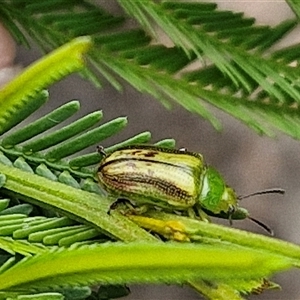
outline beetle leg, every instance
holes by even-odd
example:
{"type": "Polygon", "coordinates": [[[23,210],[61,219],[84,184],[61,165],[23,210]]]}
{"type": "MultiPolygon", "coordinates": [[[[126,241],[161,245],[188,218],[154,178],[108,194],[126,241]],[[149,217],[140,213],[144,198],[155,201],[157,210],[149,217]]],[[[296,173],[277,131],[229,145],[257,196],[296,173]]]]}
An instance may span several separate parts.
{"type": "Polygon", "coordinates": [[[97,148],[98,153],[103,156],[105,156],[103,157],[107,156],[107,152],[106,154],[104,147],[100,145],[98,145],[97,148]]]}
{"type": "Polygon", "coordinates": [[[211,221],[209,217],[203,210],[199,208],[198,210],[198,214],[201,221],[203,221],[207,223],[211,223],[211,221]]]}
{"type": "Polygon", "coordinates": [[[149,209],[149,205],[145,204],[140,206],[135,206],[130,200],[122,198],[119,198],[113,203],[112,204],[109,211],[113,209],[117,209],[125,215],[128,214],[140,215],[146,213],[149,209]]]}

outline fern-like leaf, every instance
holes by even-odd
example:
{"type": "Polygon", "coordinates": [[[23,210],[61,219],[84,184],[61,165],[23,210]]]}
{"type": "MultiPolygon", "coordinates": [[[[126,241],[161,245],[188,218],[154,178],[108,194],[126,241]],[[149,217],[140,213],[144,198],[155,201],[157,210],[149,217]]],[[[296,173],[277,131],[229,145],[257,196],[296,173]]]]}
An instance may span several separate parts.
{"type": "MultiPolygon", "coordinates": [[[[118,26],[124,22],[124,18],[116,17],[87,1],[71,2],[67,0],[53,1],[41,1],[37,4],[32,0],[21,1],[4,1],[0,10],[5,24],[20,42],[26,43],[22,30],[26,31],[47,51],[78,35],[92,34],[95,44],[95,49],[89,57],[91,68],[83,70],[81,74],[91,79],[96,85],[101,86],[99,72],[118,89],[122,88],[117,76],[121,76],[138,90],[147,93],[160,100],[169,108],[170,100],[178,103],[190,111],[199,114],[210,121],[216,129],[220,129],[220,123],[209,110],[210,104],[223,110],[241,121],[259,133],[274,136],[275,130],[279,130],[299,140],[298,102],[300,98],[298,81],[299,73],[298,67],[293,67],[265,52],[297,24],[295,20],[286,21],[273,28],[266,26],[256,26],[254,18],[246,18],[240,13],[218,10],[216,4],[178,2],[130,1],[118,1],[132,17],[137,19],[149,34],[155,35],[153,21],[162,28],[174,42],[175,47],[167,47],[161,44],[155,46],[151,43],[153,39],[141,30],[131,30],[108,34],[106,29],[114,27],[119,30],[118,26]],[[191,63],[196,66],[197,72],[186,70],[191,63]],[[22,14],[18,11],[22,5],[22,14]],[[208,59],[208,65],[202,64],[208,59]],[[218,70],[212,73],[211,68],[218,70]]],[[[296,6],[295,2],[290,1],[290,5],[296,6]]],[[[295,61],[298,56],[293,52],[295,61]]]]}

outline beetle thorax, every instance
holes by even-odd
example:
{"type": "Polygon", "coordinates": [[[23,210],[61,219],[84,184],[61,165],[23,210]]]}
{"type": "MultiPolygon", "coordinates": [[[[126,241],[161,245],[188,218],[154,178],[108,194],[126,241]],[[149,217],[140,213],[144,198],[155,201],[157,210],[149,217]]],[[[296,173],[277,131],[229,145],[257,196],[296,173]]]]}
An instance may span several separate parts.
{"type": "Polygon", "coordinates": [[[237,198],[236,194],[233,189],[226,185],[224,180],[220,174],[212,167],[208,167],[203,177],[202,188],[199,199],[200,204],[206,209],[216,214],[222,212],[226,213],[233,210],[237,205],[237,198]]]}

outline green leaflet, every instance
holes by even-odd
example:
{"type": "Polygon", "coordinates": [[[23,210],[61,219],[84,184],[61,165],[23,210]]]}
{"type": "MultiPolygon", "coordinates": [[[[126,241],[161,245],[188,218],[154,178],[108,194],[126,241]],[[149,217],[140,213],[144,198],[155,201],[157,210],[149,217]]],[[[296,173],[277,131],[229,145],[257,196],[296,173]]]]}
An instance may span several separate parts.
{"type": "Polygon", "coordinates": [[[286,1],[289,5],[292,10],[293,10],[296,15],[297,15],[298,19],[300,18],[300,5],[298,1],[296,0],[286,0],[286,1]]]}
{"type": "MultiPolygon", "coordinates": [[[[1,210],[7,207],[8,203],[7,200],[2,199],[1,201],[0,199],[0,210],[1,210]]],[[[5,175],[1,174],[0,175],[0,189],[5,183],[6,179],[5,175]]],[[[0,161],[2,164],[1,158],[0,161]]],[[[1,157],[1,152],[0,155],[1,157]]],[[[10,162],[8,159],[7,160],[10,162]]]]}
{"type": "Polygon", "coordinates": [[[118,132],[127,125],[127,119],[123,117],[119,117],[99,127],[93,129],[70,141],[65,141],[49,150],[46,155],[46,159],[51,160],[55,160],[59,159],[64,158],[70,155],[86,148],[89,146],[94,145],[101,140],[109,137],[118,132]]]}
{"type": "Polygon", "coordinates": [[[243,300],[243,299],[237,291],[237,290],[226,284],[222,283],[213,282],[204,280],[198,280],[189,285],[191,285],[191,286],[207,299],[211,299],[226,300],[230,299],[231,300],[243,300]]]}
{"type": "MultiPolygon", "coordinates": [[[[22,240],[23,241],[17,241],[11,238],[7,237],[0,237],[0,247],[1,249],[6,251],[9,253],[14,254],[18,253],[25,256],[32,256],[30,255],[41,253],[46,251],[47,250],[46,246],[41,245],[43,244],[38,244],[30,243],[26,241],[22,240]]],[[[0,273],[2,273],[3,269],[3,264],[0,269],[0,273]]]]}
{"type": "Polygon", "coordinates": [[[31,95],[15,95],[19,98],[7,97],[7,99],[12,99],[16,101],[6,101],[5,96],[5,92],[6,86],[1,92],[0,90],[0,135],[11,129],[11,128],[19,123],[43,105],[48,99],[48,92],[46,91],[35,92],[33,96],[31,95]],[[4,94],[1,93],[4,89],[4,94]],[[5,97],[1,97],[3,95],[5,97]]]}
{"type": "Polygon", "coordinates": [[[91,39],[88,37],[81,37],[75,39],[54,51],[30,66],[21,74],[6,85],[0,92],[0,134],[5,132],[24,119],[45,102],[48,95],[41,91],[52,83],[73,72],[83,68],[84,62],[82,55],[91,47],[91,39]]]}
{"type": "Polygon", "coordinates": [[[128,282],[141,283],[153,282],[182,283],[188,280],[201,278],[208,279],[218,279],[229,280],[233,278],[249,279],[266,276],[274,272],[288,268],[291,264],[289,259],[261,251],[251,250],[238,247],[234,248],[223,246],[217,248],[205,245],[169,243],[106,243],[101,245],[73,247],[46,252],[33,257],[24,259],[8,270],[0,275],[0,290],[10,291],[8,290],[21,291],[31,289],[47,290],[49,286],[60,286],[99,283],[124,283],[128,282]]]}
{"type": "Polygon", "coordinates": [[[0,299],[3,300],[82,300],[91,295],[91,289],[88,287],[75,287],[73,288],[57,289],[58,292],[53,292],[37,293],[31,292],[33,293],[24,292],[24,294],[21,294],[13,292],[0,292],[0,299]]]}
{"type": "Polygon", "coordinates": [[[20,295],[13,297],[14,296],[7,298],[10,300],[63,300],[65,299],[63,295],[59,293],[38,293],[40,294],[24,295],[20,295]]]}
{"type": "MultiPolygon", "coordinates": [[[[44,133],[42,137],[29,141],[24,145],[23,150],[25,153],[26,151],[37,152],[46,149],[50,147],[68,139],[84,131],[99,122],[102,117],[102,111],[96,111],[91,113],[76,121],[62,128],[50,133],[44,133]]],[[[68,108],[67,104],[62,107],[68,108]]],[[[73,102],[69,102],[69,104],[73,102]]],[[[79,101],[78,104],[79,106],[79,101]]]]}
{"type": "MultiPolygon", "coordinates": [[[[78,156],[69,160],[69,165],[72,167],[77,168],[94,164],[98,164],[100,160],[101,154],[96,152],[87,154],[79,156],[78,156]]],[[[125,145],[128,145],[141,144],[149,142],[151,138],[151,133],[147,131],[139,134],[122,142],[115,144],[112,146],[105,149],[106,152],[109,153],[125,145]]],[[[166,140],[164,140],[160,142],[166,142],[166,140]]]]}
{"type": "MultiPolygon", "coordinates": [[[[54,110],[50,113],[39,119],[25,126],[20,129],[13,132],[7,137],[3,139],[1,144],[7,149],[32,138],[39,134],[40,134],[49,129],[64,121],[78,111],[80,107],[78,101],[72,101],[54,110]]],[[[23,150],[31,151],[35,151],[37,150],[30,145],[23,150]]],[[[44,144],[40,142],[42,145],[44,144]]]]}
{"type": "MultiPolygon", "coordinates": [[[[6,208],[3,205],[3,210],[0,209],[0,248],[8,252],[13,254],[16,252],[26,256],[29,253],[36,253],[36,247],[42,247],[42,245],[51,245],[68,246],[80,241],[86,241],[95,238],[99,239],[105,237],[97,229],[85,224],[80,224],[66,217],[54,217],[50,218],[39,216],[27,216],[32,210],[32,205],[25,203],[6,208]],[[16,240],[17,238],[19,241],[12,240],[9,236],[16,240]],[[23,240],[25,239],[29,241],[31,244],[23,240]],[[35,243],[41,243],[39,245],[35,243]]],[[[0,204],[8,205],[8,199],[3,199],[0,204]]]]}
{"type": "Polygon", "coordinates": [[[190,285],[208,299],[229,300],[227,299],[234,300],[240,300],[245,299],[239,294],[247,295],[253,293],[258,294],[262,293],[265,289],[272,289],[279,288],[278,285],[263,278],[251,280],[242,280],[235,278],[235,279],[228,281],[227,280],[225,285],[223,282],[213,281],[214,282],[203,280],[198,280],[194,282],[190,285]]]}
{"type": "Polygon", "coordinates": [[[273,289],[280,289],[280,286],[277,284],[264,278],[259,278],[261,279],[249,280],[234,280],[229,283],[229,282],[227,283],[236,290],[240,291],[241,294],[248,295],[252,293],[257,294],[261,294],[264,290],[273,289]]]}

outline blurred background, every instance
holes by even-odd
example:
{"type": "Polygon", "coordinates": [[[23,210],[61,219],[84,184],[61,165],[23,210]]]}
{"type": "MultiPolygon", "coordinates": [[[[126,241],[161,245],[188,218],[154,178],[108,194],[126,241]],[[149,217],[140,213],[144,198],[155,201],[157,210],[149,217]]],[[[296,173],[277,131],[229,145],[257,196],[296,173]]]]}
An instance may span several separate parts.
{"type": "MultiPolygon", "coordinates": [[[[300,186],[299,178],[300,170],[300,142],[280,134],[274,139],[259,136],[242,124],[221,112],[214,110],[223,123],[223,132],[216,132],[209,123],[175,105],[172,110],[168,111],[157,101],[151,97],[140,94],[124,82],[124,89],[122,93],[118,92],[106,82],[103,89],[97,90],[91,83],[84,81],[77,76],[73,75],[50,88],[50,100],[46,106],[39,110],[40,115],[72,99],[80,99],[82,108],[80,114],[102,109],[104,114],[103,123],[119,116],[128,116],[129,126],[120,134],[106,141],[105,146],[121,141],[147,129],[152,132],[153,142],[166,138],[175,138],[177,142],[177,147],[184,147],[191,151],[201,152],[208,164],[212,165],[222,173],[230,186],[234,187],[238,194],[246,194],[268,188],[279,187],[286,189],[286,195],[267,195],[245,199],[242,205],[248,209],[252,216],[269,225],[275,232],[276,237],[295,243],[300,243],[300,186]]],[[[217,2],[220,9],[225,9],[244,12],[246,16],[256,18],[259,24],[275,25],[284,20],[295,17],[285,1],[262,1],[258,0],[246,1],[241,0],[231,1],[209,1],[205,2],[217,2]]],[[[132,294],[125,299],[199,299],[198,295],[192,290],[186,287],[166,286],[131,286],[132,294]]],[[[272,279],[281,284],[283,291],[268,291],[259,296],[251,296],[250,299],[300,299],[300,275],[299,270],[286,272],[272,279]]],[[[37,49],[28,50],[18,46],[17,51],[16,64],[26,66],[41,56],[37,49]]],[[[261,228],[247,220],[234,222],[233,227],[246,229],[254,232],[263,233],[261,228]]],[[[288,38],[280,42],[276,47],[295,43],[300,40],[300,32],[299,28],[291,33],[288,38]]],[[[115,1],[97,1],[114,14],[122,14],[122,10],[117,5],[115,1]]]]}

